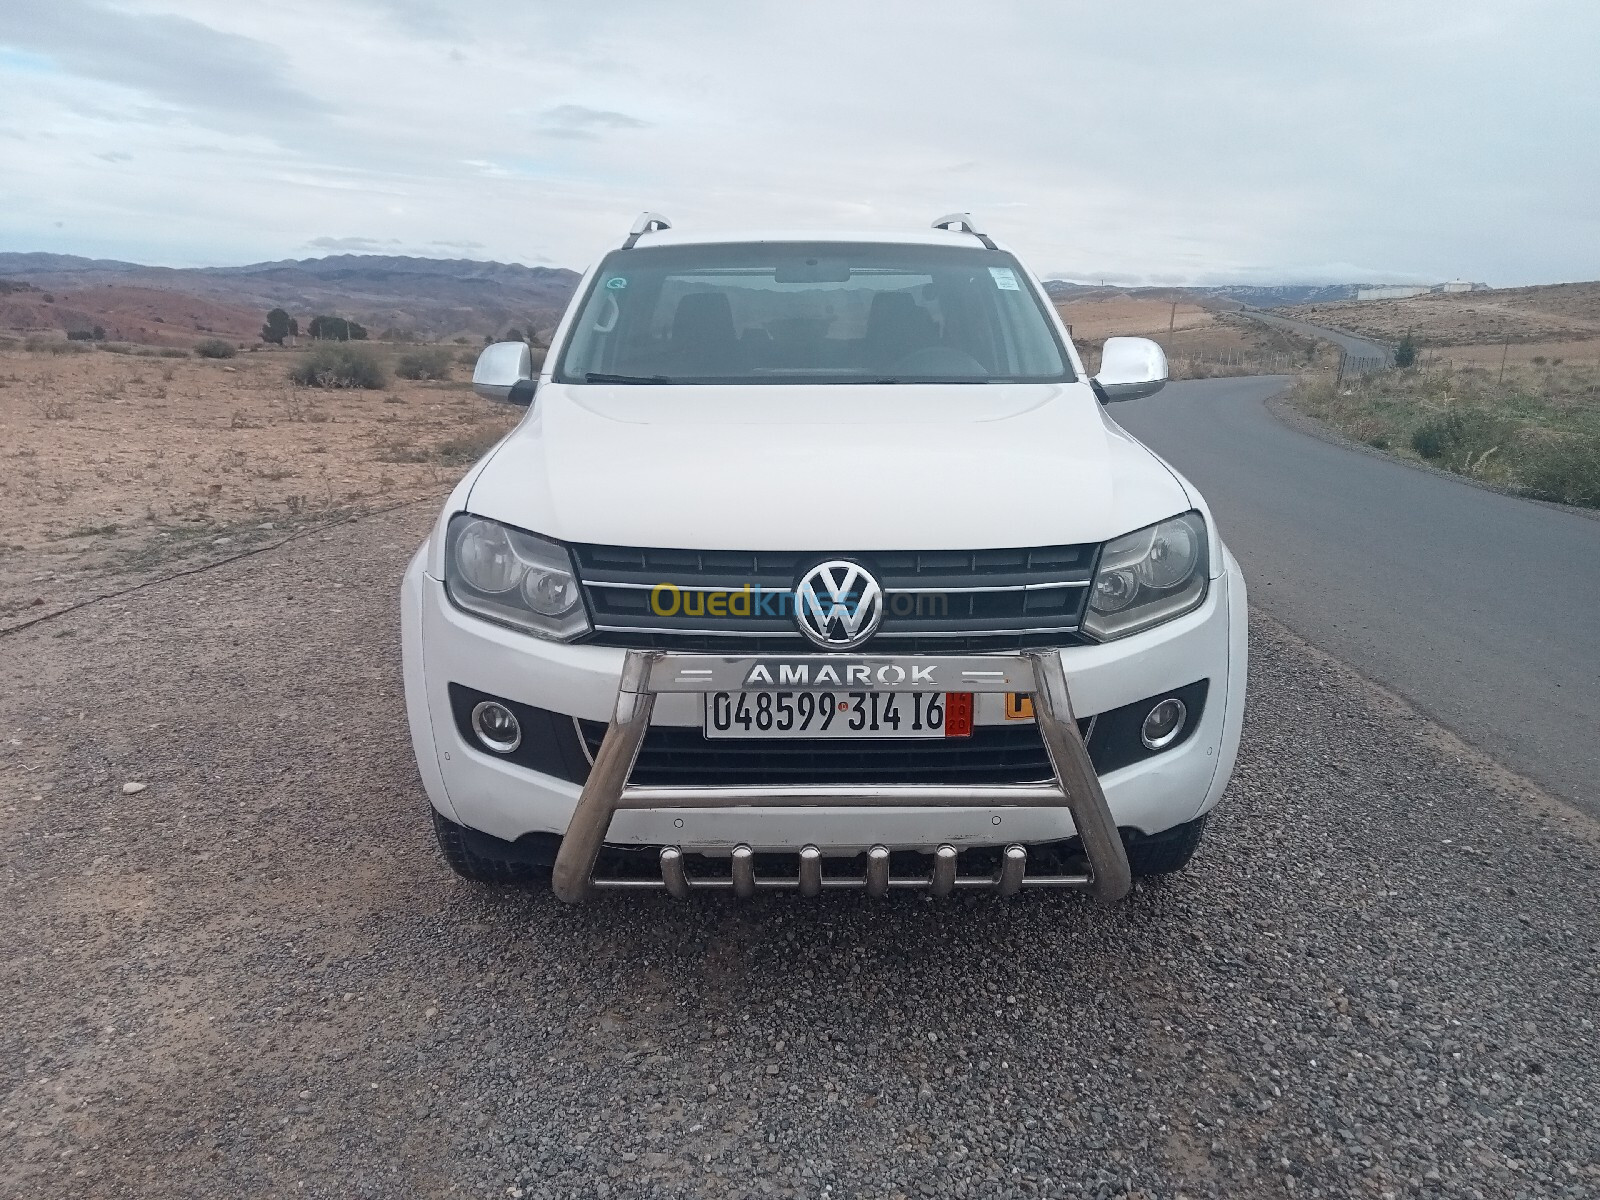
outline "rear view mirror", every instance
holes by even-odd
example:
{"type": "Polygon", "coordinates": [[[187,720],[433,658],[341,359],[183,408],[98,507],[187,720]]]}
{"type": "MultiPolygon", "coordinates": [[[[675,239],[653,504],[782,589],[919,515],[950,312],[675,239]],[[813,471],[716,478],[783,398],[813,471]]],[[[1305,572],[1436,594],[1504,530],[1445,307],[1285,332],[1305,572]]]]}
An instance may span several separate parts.
{"type": "Polygon", "coordinates": [[[1163,349],[1153,340],[1136,337],[1113,337],[1107,339],[1102,350],[1101,369],[1095,380],[1101,390],[1104,402],[1117,402],[1152,395],[1161,390],[1168,378],[1168,365],[1163,349]]]}
{"type": "Polygon", "coordinates": [[[848,283],[852,277],[849,263],[844,259],[808,258],[803,260],[784,260],[775,265],[774,283],[848,283]]]}
{"type": "Polygon", "coordinates": [[[487,398],[526,406],[532,402],[536,384],[533,377],[531,351],[527,343],[518,341],[492,343],[482,351],[474,368],[472,383],[476,393],[487,398]]]}

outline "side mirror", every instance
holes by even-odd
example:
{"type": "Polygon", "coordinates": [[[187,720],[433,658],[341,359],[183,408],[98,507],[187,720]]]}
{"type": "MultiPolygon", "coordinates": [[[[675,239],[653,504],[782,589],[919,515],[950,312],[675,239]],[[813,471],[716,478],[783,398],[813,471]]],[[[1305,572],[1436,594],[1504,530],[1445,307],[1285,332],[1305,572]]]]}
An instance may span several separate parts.
{"type": "Polygon", "coordinates": [[[533,377],[531,351],[527,343],[518,341],[492,343],[481,352],[474,368],[472,383],[475,392],[483,397],[525,406],[532,402],[537,381],[533,377]]]}
{"type": "Polygon", "coordinates": [[[1163,349],[1153,340],[1136,337],[1113,337],[1107,339],[1103,347],[1100,372],[1095,378],[1104,403],[1123,401],[1152,395],[1161,390],[1168,378],[1168,364],[1163,349]]]}

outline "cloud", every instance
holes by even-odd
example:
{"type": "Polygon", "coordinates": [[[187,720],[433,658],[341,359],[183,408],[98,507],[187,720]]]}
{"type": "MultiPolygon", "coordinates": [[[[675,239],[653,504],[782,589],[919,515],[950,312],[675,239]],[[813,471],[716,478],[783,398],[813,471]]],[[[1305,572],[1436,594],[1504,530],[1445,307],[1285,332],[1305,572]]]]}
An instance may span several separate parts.
{"type": "Polygon", "coordinates": [[[602,133],[647,128],[651,123],[621,112],[594,108],[577,104],[566,104],[546,110],[540,116],[539,127],[544,136],[580,140],[597,140],[602,133]]]}
{"type": "Polygon", "coordinates": [[[1019,0],[985,7],[978,26],[967,9],[917,0],[713,0],[682,6],[639,0],[275,0],[264,6],[207,0],[0,0],[0,145],[4,145],[0,246],[192,264],[274,260],[300,249],[454,255],[578,266],[615,245],[641,208],[667,212],[680,230],[776,227],[918,229],[939,213],[968,209],[1043,274],[1158,282],[1337,278],[1476,279],[1505,284],[1600,277],[1600,156],[1580,153],[1600,119],[1600,73],[1592,70],[1600,10],[1592,1],[1415,0],[1398,22],[1391,0],[1301,6],[1268,0],[1114,6],[1019,0]]]}
{"type": "Polygon", "coordinates": [[[130,12],[90,0],[49,0],[43,3],[9,4],[0,42],[42,56],[62,72],[129,88],[203,116],[222,112],[253,117],[302,116],[322,111],[323,105],[289,81],[291,59],[285,51],[255,39],[220,31],[197,20],[166,13],[130,12]]]}
{"type": "Polygon", "coordinates": [[[321,236],[311,239],[305,243],[305,248],[344,253],[374,253],[392,249],[403,244],[399,238],[379,239],[357,236],[336,237],[328,236],[321,236]]]}

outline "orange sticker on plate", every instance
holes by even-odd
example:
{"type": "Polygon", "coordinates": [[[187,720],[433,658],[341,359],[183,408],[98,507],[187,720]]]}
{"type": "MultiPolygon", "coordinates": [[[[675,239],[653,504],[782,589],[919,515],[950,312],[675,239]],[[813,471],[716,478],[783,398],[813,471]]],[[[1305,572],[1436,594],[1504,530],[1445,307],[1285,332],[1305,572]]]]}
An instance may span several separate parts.
{"type": "Polygon", "coordinates": [[[945,704],[946,710],[944,732],[944,737],[967,737],[972,735],[974,711],[974,695],[969,692],[954,692],[945,694],[945,704]]]}
{"type": "Polygon", "coordinates": [[[1006,693],[1005,700],[1005,719],[1012,720],[1034,719],[1034,712],[1031,695],[1024,693],[1006,693]]]}

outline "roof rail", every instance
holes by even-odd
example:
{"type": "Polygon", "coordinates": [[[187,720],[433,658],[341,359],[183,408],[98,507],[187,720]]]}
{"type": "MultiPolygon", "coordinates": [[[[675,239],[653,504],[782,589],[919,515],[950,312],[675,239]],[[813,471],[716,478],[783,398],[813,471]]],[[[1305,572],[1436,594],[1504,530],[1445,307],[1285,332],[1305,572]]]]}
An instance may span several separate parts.
{"type": "Polygon", "coordinates": [[[988,249],[993,250],[997,248],[987,234],[978,228],[971,213],[955,212],[935,219],[931,224],[932,229],[949,229],[953,226],[964,227],[965,231],[976,237],[988,249]]]}
{"type": "Polygon", "coordinates": [[[640,214],[631,228],[628,236],[623,245],[623,249],[633,248],[636,243],[641,236],[648,233],[671,228],[671,222],[665,217],[659,214],[647,211],[640,214]]]}

